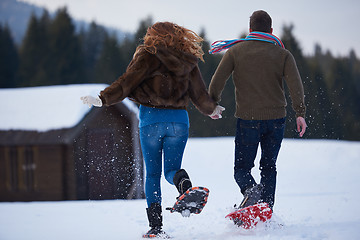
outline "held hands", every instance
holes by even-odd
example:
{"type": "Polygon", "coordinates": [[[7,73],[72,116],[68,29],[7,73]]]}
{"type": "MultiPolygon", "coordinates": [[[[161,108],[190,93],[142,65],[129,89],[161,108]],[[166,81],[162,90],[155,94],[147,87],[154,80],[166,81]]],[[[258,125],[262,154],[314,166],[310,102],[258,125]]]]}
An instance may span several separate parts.
{"type": "Polygon", "coordinates": [[[299,136],[302,137],[304,134],[306,130],[307,126],[307,125],[304,118],[302,117],[297,117],[296,121],[297,123],[297,131],[299,132],[299,136]]]}
{"type": "Polygon", "coordinates": [[[100,107],[102,106],[102,102],[100,98],[98,96],[94,97],[89,95],[90,96],[84,96],[80,98],[83,102],[83,104],[87,104],[89,107],[90,108],[92,106],[100,107]]]}
{"type": "Polygon", "coordinates": [[[213,119],[218,119],[222,118],[222,114],[221,116],[222,112],[226,109],[225,108],[219,105],[217,105],[215,109],[211,115],[208,116],[211,117],[213,119]]]}

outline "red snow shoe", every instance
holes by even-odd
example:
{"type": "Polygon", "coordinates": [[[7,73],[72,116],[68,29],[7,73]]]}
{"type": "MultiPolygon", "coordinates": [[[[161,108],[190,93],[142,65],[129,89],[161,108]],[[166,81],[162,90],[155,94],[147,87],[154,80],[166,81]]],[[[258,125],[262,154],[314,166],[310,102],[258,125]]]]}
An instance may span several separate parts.
{"type": "Polygon", "coordinates": [[[263,202],[264,203],[260,203],[243,208],[237,210],[227,215],[225,218],[230,218],[230,220],[233,220],[236,225],[245,229],[251,229],[255,227],[259,222],[264,222],[268,220],[272,217],[272,211],[268,204],[263,202]]]}

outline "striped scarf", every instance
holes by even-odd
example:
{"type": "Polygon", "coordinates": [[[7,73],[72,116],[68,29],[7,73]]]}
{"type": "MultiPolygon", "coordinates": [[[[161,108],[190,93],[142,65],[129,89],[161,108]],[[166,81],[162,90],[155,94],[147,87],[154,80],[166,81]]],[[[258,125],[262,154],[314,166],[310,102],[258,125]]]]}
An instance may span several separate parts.
{"type": "Polygon", "coordinates": [[[211,44],[211,48],[209,51],[210,54],[218,53],[231,47],[237,43],[244,41],[256,40],[259,41],[269,42],[279,46],[285,49],[284,45],[280,39],[274,35],[269,33],[259,32],[251,32],[247,37],[242,39],[224,40],[215,41],[215,42],[211,44]]]}

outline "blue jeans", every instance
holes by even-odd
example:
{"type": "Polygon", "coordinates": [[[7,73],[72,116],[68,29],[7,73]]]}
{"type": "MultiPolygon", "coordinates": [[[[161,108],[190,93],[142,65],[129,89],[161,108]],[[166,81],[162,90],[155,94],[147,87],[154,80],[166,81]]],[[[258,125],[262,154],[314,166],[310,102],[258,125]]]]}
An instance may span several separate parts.
{"type": "Polygon", "coordinates": [[[246,120],[238,119],[237,124],[237,130],[235,140],[235,154],[234,177],[243,195],[247,188],[254,186],[256,183],[251,173],[251,169],[255,166],[254,163],[257,153],[259,142],[261,147],[261,160],[260,158],[261,183],[264,187],[262,194],[262,200],[268,203],[272,207],[274,204],[277,172],[276,167],[276,161],[284,135],[285,123],[285,118],[280,119],[270,120],[246,120]]]}
{"type": "Polygon", "coordinates": [[[161,204],[161,191],[160,182],[162,171],[162,156],[164,156],[164,171],[165,179],[171,184],[173,184],[173,178],[175,174],[181,167],[182,159],[184,151],[188,138],[188,126],[182,123],[166,122],[160,122],[149,125],[140,128],[140,138],[142,150],[146,168],[145,185],[145,192],[148,208],[153,203],[157,203],[161,204]]]}

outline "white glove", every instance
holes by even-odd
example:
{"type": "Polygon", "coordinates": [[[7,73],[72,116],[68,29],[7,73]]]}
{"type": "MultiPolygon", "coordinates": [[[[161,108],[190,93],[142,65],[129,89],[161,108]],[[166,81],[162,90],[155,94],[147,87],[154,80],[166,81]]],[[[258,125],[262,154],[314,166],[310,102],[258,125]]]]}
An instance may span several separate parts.
{"type": "Polygon", "coordinates": [[[84,96],[80,98],[83,102],[83,104],[87,104],[89,107],[90,108],[93,104],[93,106],[100,107],[102,106],[102,102],[100,98],[98,96],[94,97],[89,95],[90,96],[84,96]]]}
{"type": "Polygon", "coordinates": [[[215,109],[211,115],[208,115],[213,119],[218,119],[222,118],[222,114],[221,116],[222,112],[226,109],[225,108],[219,105],[217,105],[215,109]]]}

